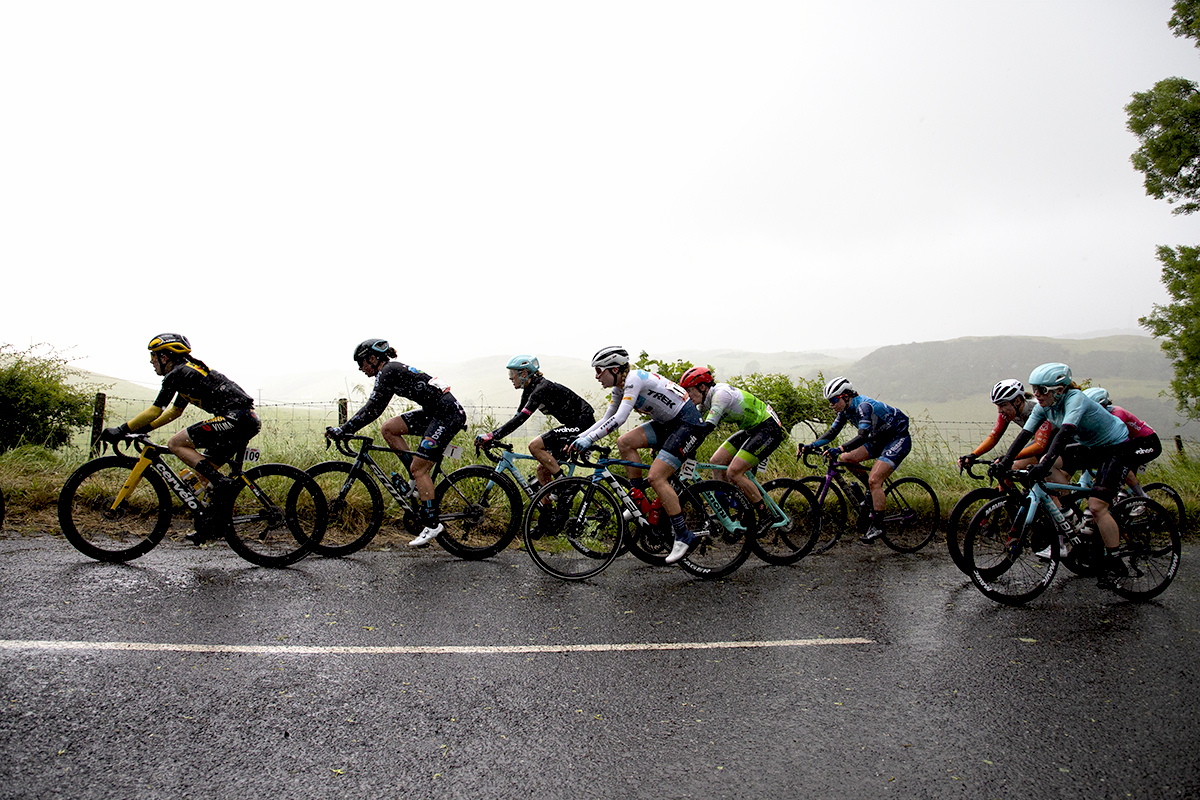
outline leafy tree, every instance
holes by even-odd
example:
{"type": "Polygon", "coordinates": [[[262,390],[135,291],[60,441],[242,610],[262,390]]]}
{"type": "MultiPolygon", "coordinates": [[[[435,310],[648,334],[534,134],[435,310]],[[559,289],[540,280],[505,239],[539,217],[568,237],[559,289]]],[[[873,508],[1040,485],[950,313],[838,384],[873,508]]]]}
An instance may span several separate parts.
{"type": "Polygon", "coordinates": [[[0,346],[0,454],[23,444],[34,444],[56,449],[67,442],[73,431],[91,423],[92,400],[89,391],[68,385],[67,379],[71,372],[66,360],[54,350],[47,348],[45,355],[38,355],[36,346],[23,351],[17,351],[9,344],[0,346]]]}
{"type": "Polygon", "coordinates": [[[643,350],[633,365],[633,369],[642,369],[654,372],[671,381],[678,382],[686,371],[696,365],[689,361],[678,359],[673,362],[666,362],[650,358],[647,352],[643,350]]]}
{"type": "Polygon", "coordinates": [[[763,374],[755,373],[747,376],[736,376],[728,381],[731,385],[745,389],[771,406],[779,416],[784,430],[790,432],[797,424],[804,424],[816,435],[823,431],[832,421],[834,415],[823,396],[823,376],[810,380],[799,378],[794,384],[787,375],[775,373],[763,374]]]}
{"type": "Polygon", "coordinates": [[[1173,301],[1170,305],[1155,305],[1151,315],[1140,318],[1139,322],[1161,340],[1163,349],[1173,361],[1175,376],[1170,385],[1180,412],[1192,418],[1200,418],[1200,247],[1179,246],[1175,249],[1161,245],[1157,250],[1158,257],[1163,266],[1163,282],[1173,301]]]}
{"type": "MultiPolygon", "coordinates": [[[[1182,202],[1172,213],[1177,214],[1190,214],[1200,209],[1200,90],[1195,82],[1179,77],[1172,77],[1160,81],[1148,92],[1135,93],[1131,102],[1125,106],[1128,117],[1128,129],[1138,137],[1141,146],[1131,155],[1131,160],[1137,170],[1143,173],[1146,193],[1157,199],[1165,199],[1170,203],[1182,202]]],[[[1169,25],[1177,36],[1197,39],[1196,45],[1200,48],[1200,0],[1177,0],[1169,25]]]]}

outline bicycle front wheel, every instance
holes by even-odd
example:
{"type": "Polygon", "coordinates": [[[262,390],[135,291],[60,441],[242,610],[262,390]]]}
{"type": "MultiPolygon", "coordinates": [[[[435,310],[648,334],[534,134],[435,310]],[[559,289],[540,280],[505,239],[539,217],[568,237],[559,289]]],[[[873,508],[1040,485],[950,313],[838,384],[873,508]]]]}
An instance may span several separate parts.
{"type": "Polygon", "coordinates": [[[325,533],[320,542],[313,547],[313,553],[328,557],[340,557],[349,555],[362,549],[373,539],[382,526],[384,505],[381,491],[375,482],[362,470],[354,470],[353,464],[341,461],[329,461],[312,466],[305,471],[318,483],[326,499],[329,518],[325,533]]]}
{"type": "Polygon", "coordinates": [[[759,532],[751,538],[751,549],[761,560],[774,565],[790,565],[798,561],[810,552],[816,544],[820,529],[820,516],[814,495],[799,480],[788,478],[776,478],[763,484],[762,489],[786,516],[785,520],[758,520],[759,532]]]}
{"type": "Polygon", "coordinates": [[[885,490],[884,542],[895,551],[909,553],[919,551],[933,539],[940,526],[940,506],[934,490],[923,480],[915,477],[904,477],[892,482],[885,490]]]}
{"type": "Polygon", "coordinates": [[[138,459],[119,455],[109,455],[87,462],[69,477],[58,497],[58,518],[63,534],[76,549],[93,559],[106,562],[125,562],[145,554],[160,542],[170,526],[173,511],[170,492],[164,480],[150,468],[145,469],[130,495],[114,508],[116,497],[129,477],[138,459]]]}
{"type": "Polygon", "coordinates": [[[697,536],[697,542],[679,564],[688,573],[701,578],[714,579],[729,575],[744,563],[750,554],[751,538],[755,530],[755,512],[747,497],[733,484],[718,480],[707,480],[685,487],[679,497],[687,529],[697,536]]]}
{"type": "Polygon", "coordinates": [[[258,566],[279,568],[293,564],[312,552],[324,535],[327,521],[327,506],[324,494],[316,481],[302,469],[285,464],[263,464],[246,471],[235,487],[236,494],[225,500],[231,512],[231,522],[226,528],[226,542],[239,556],[258,566]]]}
{"type": "Polygon", "coordinates": [[[509,478],[484,465],[468,465],[448,474],[437,486],[436,494],[443,531],[437,538],[439,545],[452,555],[467,560],[479,560],[493,556],[507,548],[519,532],[522,512],[522,495],[509,478]]]}
{"type": "Polygon", "coordinates": [[[1181,552],[1181,537],[1173,514],[1154,500],[1138,497],[1129,497],[1114,504],[1111,509],[1121,533],[1122,545],[1120,556],[1129,574],[1115,579],[1113,591],[1129,600],[1147,600],[1161,594],[1173,580],[1178,570],[1181,552]]]}
{"type": "Polygon", "coordinates": [[[999,488],[986,486],[973,489],[962,496],[953,508],[946,526],[946,539],[948,551],[953,562],[963,573],[968,573],[970,569],[963,555],[962,542],[968,523],[983,504],[1001,494],[999,488]]]}
{"type": "Polygon", "coordinates": [[[541,488],[531,500],[523,521],[523,535],[525,547],[534,563],[545,572],[563,580],[580,580],[594,576],[605,569],[620,554],[625,525],[620,502],[608,488],[587,478],[578,476],[560,478],[541,488]]]}
{"type": "Polygon", "coordinates": [[[1148,497],[1158,503],[1169,513],[1173,515],[1176,525],[1181,537],[1183,533],[1186,516],[1184,504],[1182,498],[1174,488],[1167,484],[1159,482],[1144,484],[1143,489],[1148,497]]]}
{"type": "MultiPolygon", "coordinates": [[[[835,483],[831,483],[819,508],[818,530],[817,537],[811,552],[816,553],[825,553],[836,544],[847,529],[849,504],[840,487],[835,483]]],[[[819,498],[826,479],[822,476],[811,475],[798,480],[812,493],[814,498],[819,498]]]]}
{"type": "Polygon", "coordinates": [[[1040,595],[1049,585],[1055,576],[1059,561],[1058,536],[1040,510],[1030,526],[1025,526],[1028,499],[1003,495],[988,503],[976,513],[969,524],[964,541],[964,558],[970,568],[968,574],[975,586],[988,598],[1007,605],[1021,605],[1040,595]],[[1048,557],[1038,554],[1047,547],[1051,548],[1048,557]]]}

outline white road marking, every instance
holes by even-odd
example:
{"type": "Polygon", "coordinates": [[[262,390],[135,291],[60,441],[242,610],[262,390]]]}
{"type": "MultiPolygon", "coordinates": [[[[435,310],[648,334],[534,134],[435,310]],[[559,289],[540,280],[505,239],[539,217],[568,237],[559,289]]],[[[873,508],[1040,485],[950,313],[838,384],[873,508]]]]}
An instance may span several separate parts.
{"type": "Polygon", "coordinates": [[[476,654],[480,655],[597,652],[610,652],[771,648],[874,644],[873,640],[862,638],[817,638],[810,639],[755,641],[549,645],[469,646],[313,646],[291,645],[242,645],[130,642],[103,642],[36,640],[0,640],[0,650],[29,650],[52,651],[77,650],[140,651],[282,655],[476,654]]]}

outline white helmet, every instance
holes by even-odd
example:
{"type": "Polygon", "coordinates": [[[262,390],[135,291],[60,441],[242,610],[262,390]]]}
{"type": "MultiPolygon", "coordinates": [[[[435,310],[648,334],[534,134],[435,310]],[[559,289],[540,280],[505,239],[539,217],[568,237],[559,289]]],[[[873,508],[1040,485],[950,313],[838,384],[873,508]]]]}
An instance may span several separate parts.
{"type": "Polygon", "coordinates": [[[607,368],[623,366],[629,364],[629,357],[628,353],[624,348],[617,346],[611,346],[602,348],[596,352],[592,359],[591,364],[594,368],[607,368]]]}
{"type": "Polygon", "coordinates": [[[997,404],[1014,401],[1019,397],[1024,397],[1025,390],[1023,385],[1019,380],[1013,379],[1007,379],[999,382],[994,386],[991,392],[991,402],[997,404]]]}
{"type": "Polygon", "coordinates": [[[829,381],[824,388],[824,396],[826,400],[831,400],[847,392],[853,392],[853,385],[847,378],[839,376],[829,381]]]}

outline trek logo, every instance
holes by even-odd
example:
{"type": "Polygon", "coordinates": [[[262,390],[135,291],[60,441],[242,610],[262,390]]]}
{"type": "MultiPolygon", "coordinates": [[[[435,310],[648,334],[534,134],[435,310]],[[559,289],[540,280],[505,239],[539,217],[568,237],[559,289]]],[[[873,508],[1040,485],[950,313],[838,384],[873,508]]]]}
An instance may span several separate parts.
{"type": "Polygon", "coordinates": [[[197,499],[187,486],[180,481],[167,465],[160,462],[155,464],[155,469],[166,481],[181,499],[191,510],[196,511],[201,507],[197,499]]]}
{"type": "Polygon", "coordinates": [[[674,408],[678,402],[678,398],[650,389],[646,390],[647,395],[657,400],[668,408],[674,408]]]}

